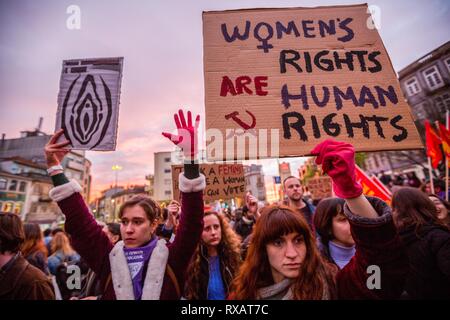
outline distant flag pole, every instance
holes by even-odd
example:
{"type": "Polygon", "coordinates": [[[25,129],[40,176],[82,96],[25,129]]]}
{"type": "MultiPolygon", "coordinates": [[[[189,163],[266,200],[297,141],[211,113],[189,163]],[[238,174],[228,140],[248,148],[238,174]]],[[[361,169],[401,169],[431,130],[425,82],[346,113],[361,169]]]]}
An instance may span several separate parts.
{"type": "Polygon", "coordinates": [[[449,120],[449,112],[447,109],[446,114],[446,120],[445,126],[436,121],[437,126],[439,129],[440,136],[442,143],[442,147],[444,152],[445,158],[445,176],[446,194],[445,198],[447,202],[448,201],[448,197],[449,181],[448,182],[449,174],[449,170],[448,166],[449,166],[450,146],[450,141],[449,120]]]}
{"type": "Polygon", "coordinates": [[[434,194],[435,190],[434,192],[434,188],[433,175],[432,170],[431,157],[428,156],[428,165],[429,169],[430,181],[431,193],[434,194]]]}
{"type": "MultiPolygon", "coordinates": [[[[449,189],[449,169],[448,167],[449,165],[447,153],[445,152],[446,159],[445,164],[446,175],[445,176],[446,191],[445,196],[446,201],[450,200],[449,199],[448,193],[449,189]]],[[[449,130],[449,111],[447,108],[446,115],[446,129],[449,130]]]]}
{"type": "Polygon", "coordinates": [[[441,137],[435,132],[431,126],[430,122],[427,119],[425,122],[426,144],[426,151],[428,159],[429,170],[430,178],[431,190],[434,194],[434,188],[433,175],[432,168],[437,168],[441,160],[443,160],[440,146],[442,143],[441,137]]]}

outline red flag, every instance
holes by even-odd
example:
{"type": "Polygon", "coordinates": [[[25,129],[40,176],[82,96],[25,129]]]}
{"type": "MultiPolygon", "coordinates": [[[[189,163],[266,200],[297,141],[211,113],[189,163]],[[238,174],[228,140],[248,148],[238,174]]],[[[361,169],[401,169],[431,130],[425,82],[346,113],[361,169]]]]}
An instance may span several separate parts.
{"type": "Polygon", "coordinates": [[[443,158],[443,156],[440,148],[441,140],[434,130],[432,128],[429,122],[425,120],[426,142],[427,156],[431,158],[432,166],[433,168],[437,168],[440,162],[443,158]]]}
{"type": "Polygon", "coordinates": [[[439,124],[440,138],[441,138],[443,149],[446,154],[447,157],[450,157],[450,130],[446,129],[446,127],[440,123],[439,124]]]}
{"type": "Polygon", "coordinates": [[[366,173],[360,168],[356,164],[355,169],[356,167],[356,178],[363,188],[363,192],[365,195],[378,197],[389,204],[390,204],[391,198],[390,192],[389,194],[372,179],[368,177],[366,173]]]}

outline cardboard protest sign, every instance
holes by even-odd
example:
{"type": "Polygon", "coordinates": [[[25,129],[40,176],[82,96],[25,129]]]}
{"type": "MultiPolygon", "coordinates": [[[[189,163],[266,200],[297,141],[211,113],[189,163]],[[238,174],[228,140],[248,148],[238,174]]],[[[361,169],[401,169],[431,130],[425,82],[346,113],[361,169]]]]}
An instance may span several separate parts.
{"type": "Polygon", "coordinates": [[[352,143],[357,151],[412,149],[423,147],[387,52],[365,4],[361,5],[301,8],[256,9],[208,12],[203,12],[204,62],[204,74],[208,160],[298,156],[307,155],[316,144],[328,138],[352,143]],[[279,141],[279,155],[275,153],[279,141]]]}
{"type": "MultiPolygon", "coordinates": [[[[245,196],[246,186],[244,174],[244,169],[242,164],[200,164],[200,171],[206,176],[206,188],[204,191],[204,200],[209,201],[239,197],[243,198],[245,196]]],[[[179,183],[178,179],[179,175],[183,170],[183,165],[172,165],[172,183],[173,197],[177,200],[180,196],[179,183]]]]}
{"type": "Polygon", "coordinates": [[[63,61],[56,119],[56,130],[64,128],[66,138],[70,141],[73,149],[84,150],[95,150],[108,151],[115,150],[116,146],[120,90],[122,75],[123,58],[102,58],[98,59],[79,59],[63,61]]]}
{"type": "Polygon", "coordinates": [[[315,177],[309,180],[308,179],[307,185],[308,189],[311,193],[312,199],[316,200],[317,199],[321,199],[325,198],[332,197],[332,185],[331,178],[328,176],[323,176],[319,177],[315,177]]]}

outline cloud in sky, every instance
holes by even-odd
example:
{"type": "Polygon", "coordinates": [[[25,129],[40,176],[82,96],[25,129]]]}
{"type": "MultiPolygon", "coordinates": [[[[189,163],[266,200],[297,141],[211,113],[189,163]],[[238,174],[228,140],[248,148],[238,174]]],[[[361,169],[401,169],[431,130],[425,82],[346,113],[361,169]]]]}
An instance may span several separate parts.
{"type": "MultiPolygon", "coordinates": [[[[354,4],[362,1],[313,1],[245,0],[211,1],[207,0],[185,1],[152,1],[134,0],[130,1],[110,0],[83,1],[20,0],[22,1],[0,1],[0,96],[2,100],[0,107],[1,133],[6,133],[8,138],[17,137],[20,131],[34,128],[40,116],[45,117],[43,130],[51,133],[54,129],[57,97],[62,60],[72,58],[124,56],[124,66],[120,110],[118,144],[116,152],[88,152],[88,157],[93,163],[93,180],[96,190],[113,183],[115,177],[110,167],[117,163],[123,166],[118,179],[124,183],[143,183],[145,174],[153,173],[153,152],[171,150],[172,146],[159,133],[174,129],[172,114],[183,106],[204,117],[204,107],[202,35],[202,11],[263,7],[291,7],[354,4]],[[67,6],[77,4],[81,10],[81,30],[70,30],[66,29],[67,6]]],[[[381,8],[381,36],[397,71],[448,40],[450,1],[392,1],[384,0],[369,2],[381,8]]],[[[264,161],[267,174],[276,174],[276,161],[264,161]]],[[[302,161],[294,158],[292,168],[302,161]]]]}

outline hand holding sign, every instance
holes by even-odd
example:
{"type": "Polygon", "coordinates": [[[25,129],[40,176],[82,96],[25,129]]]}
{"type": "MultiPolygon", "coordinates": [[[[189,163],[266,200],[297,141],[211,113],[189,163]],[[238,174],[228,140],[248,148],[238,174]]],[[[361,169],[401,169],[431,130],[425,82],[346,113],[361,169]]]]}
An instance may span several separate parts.
{"type": "Polygon", "coordinates": [[[182,148],[185,158],[189,160],[193,160],[198,152],[198,129],[200,121],[200,117],[198,114],[195,120],[195,124],[193,126],[192,120],[192,116],[190,111],[188,111],[187,116],[187,123],[183,112],[180,108],[179,113],[174,115],[175,124],[177,125],[178,135],[163,132],[162,135],[171,140],[174,144],[179,146],[182,148]]]}
{"type": "Polygon", "coordinates": [[[356,179],[354,154],[355,152],[354,147],[350,144],[327,139],[315,147],[310,154],[317,155],[316,164],[322,164],[322,170],[332,178],[333,182],[333,188],[336,195],[344,199],[355,198],[362,194],[362,188],[356,179]]]}
{"type": "Polygon", "coordinates": [[[61,129],[54,134],[44,148],[47,165],[49,168],[56,165],[60,165],[61,162],[65,156],[71,149],[66,147],[70,144],[70,141],[64,141],[57,144],[58,139],[62,136],[65,130],[61,129]]]}
{"type": "Polygon", "coordinates": [[[110,151],[115,150],[116,146],[119,109],[119,104],[123,62],[123,57],[114,57],[110,58],[74,59],[63,61],[56,119],[56,129],[63,128],[66,136],[71,142],[73,149],[82,150],[89,150],[110,151]]]}
{"type": "Polygon", "coordinates": [[[253,196],[250,192],[247,192],[246,197],[245,197],[247,208],[248,206],[249,213],[251,213],[255,216],[257,216],[258,209],[258,205],[257,198],[253,196]]]}

